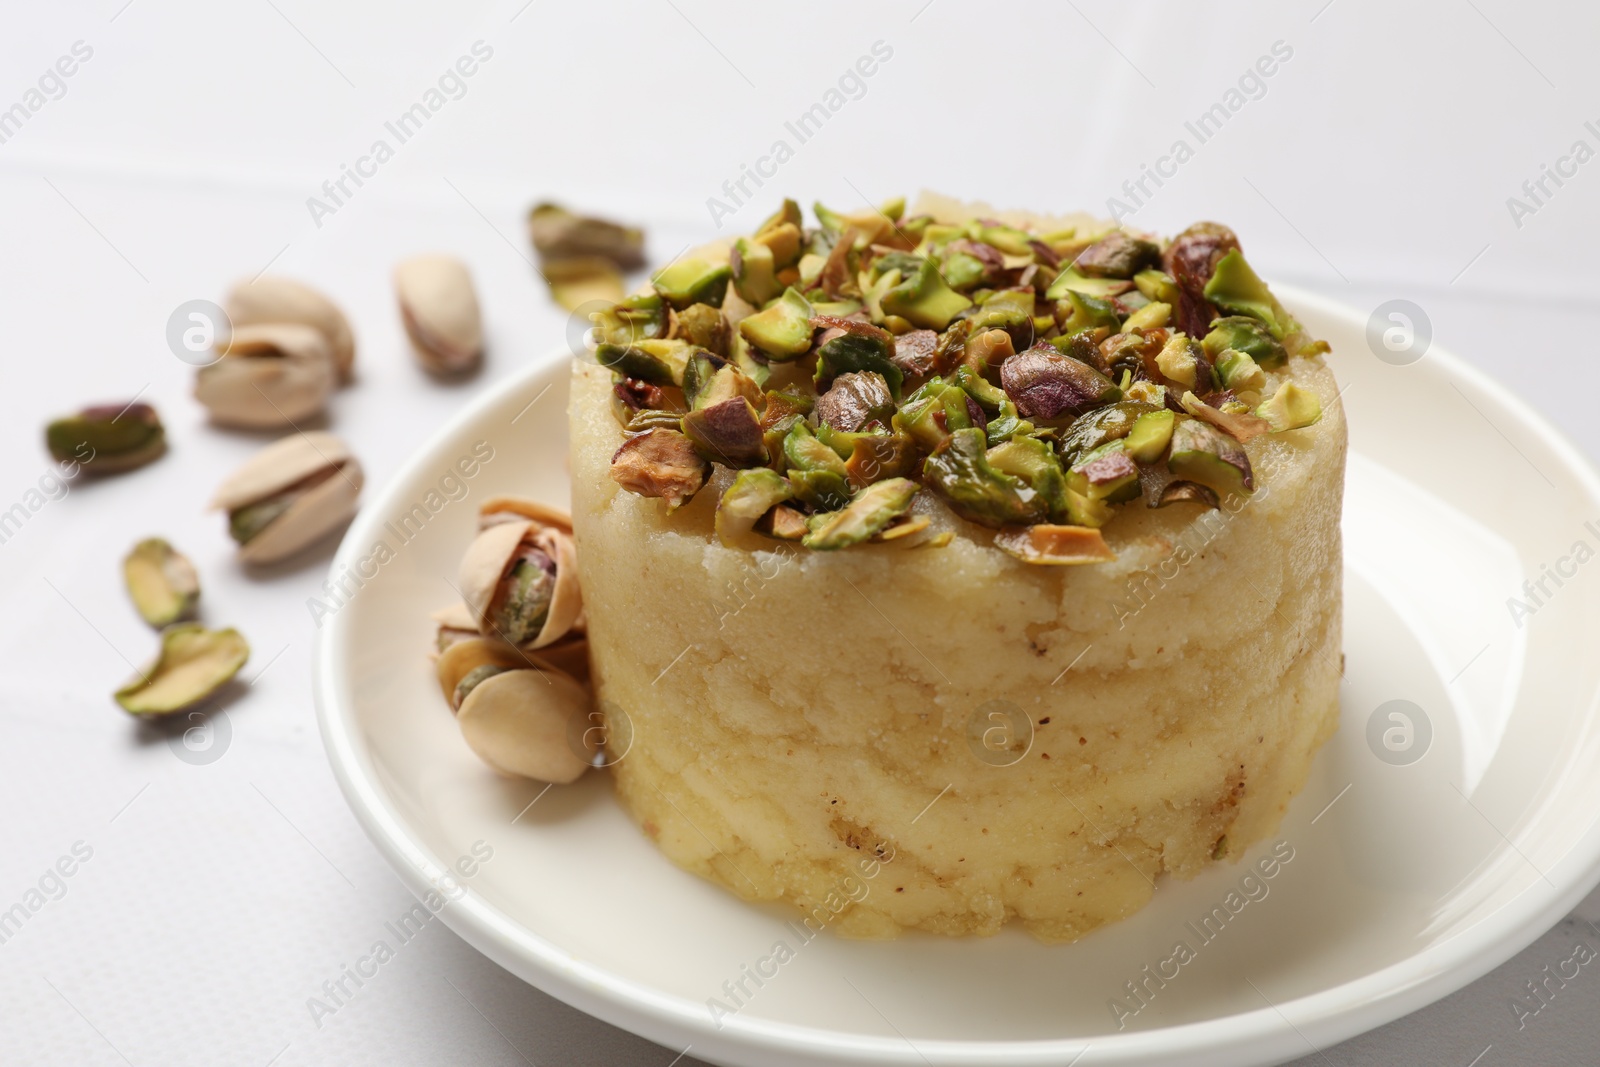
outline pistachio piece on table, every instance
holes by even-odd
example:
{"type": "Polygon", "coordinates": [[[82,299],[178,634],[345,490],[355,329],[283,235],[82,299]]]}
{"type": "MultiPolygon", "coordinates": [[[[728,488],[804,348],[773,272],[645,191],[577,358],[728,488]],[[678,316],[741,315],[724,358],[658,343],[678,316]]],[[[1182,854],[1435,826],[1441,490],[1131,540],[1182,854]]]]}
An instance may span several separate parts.
{"type": "Polygon", "coordinates": [[[47,447],[53,459],[62,464],[78,463],[83,470],[93,474],[114,473],[130,470],[150,462],[162,455],[166,447],[164,428],[155,408],[143,403],[93,405],[74,415],[59,418],[48,424],[45,435],[47,447]]]}
{"type": "Polygon", "coordinates": [[[598,218],[578,215],[558,205],[546,202],[538,204],[529,211],[528,222],[530,241],[542,260],[547,262],[586,256],[604,257],[622,271],[631,270],[643,265],[644,231],[598,218]]]}
{"type": "Polygon", "coordinates": [[[1182,480],[1200,483],[1223,495],[1234,494],[1248,495],[1253,492],[1252,469],[1247,455],[1240,442],[1198,418],[1186,418],[1178,421],[1173,430],[1168,465],[1174,476],[1182,480]]]}
{"type": "Polygon", "coordinates": [[[254,428],[274,428],[294,424],[321,411],[335,385],[336,370],[326,337],[317,328],[297,323],[262,323],[235,328],[218,349],[221,358],[197,371],[194,395],[218,424],[254,428]]]}
{"type": "Polygon", "coordinates": [[[340,380],[349,381],[353,375],[355,345],[352,331],[346,316],[335,303],[320,292],[296,280],[279,276],[268,275],[236,284],[225,299],[225,309],[234,328],[275,323],[295,323],[312,327],[324,335],[340,380]]]}
{"type": "Polygon", "coordinates": [[[1320,420],[1323,411],[1317,394],[1289,381],[1282,383],[1271,397],[1256,408],[1254,414],[1265,421],[1274,433],[1310,426],[1320,420]]]}
{"type": "Polygon", "coordinates": [[[480,362],[483,350],[483,331],[480,307],[470,273],[463,261],[447,255],[429,254],[406,259],[395,268],[393,279],[403,323],[417,358],[428,371],[440,374],[460,374],[474,369],[480,362]]]}
{"type": "Polygon", "coordinates": [[[751,345],[758,349],[773,361],[783,362],[795,359],[810,352],[813,333],[812,319],[813,311],[812,305],[797,289],[790,287],[779,297],[764,308],[740,321],[739,334],[751,345]]]}
{"type": "Polygon", "coordinates": [[[1247,441],[1271,430],[1271,424],[1264,418],[1251,413],[1241,405],[1237,410],[1223,410],[1212,406],[1199,399],[1193,392],[1185,392],[1179,399],[1180,406],[1189,414],[1216,427],[1242,442],[1247,441]]]}
{"type": "Polygon", "coordinates": [[[1007,360],[1000,368],[1001,384],[1022,417],[1048,421],[1078,416],[1120,400],[1123,392],[1109,378],[1084,362],[1070,358],[1048,343],[1041,342],[1007,360]]]}
{"type": "Polygon", "coordinates": [[[1141,271],[1159,266],[1161,259],[1160,249],[1155,243],[1120,230],[1115,230],[1095,242],[1076,257],[1073,264],[1082,274],[1090,277],[1132,279],[1141,271]]]}
{"type": "Polygon", "coordinates": [[[809,531],[801,541],[806,547],[824,551],[841,549],[862,542],[886,529],[891,523],[906,513],[920,487],[917,483],[905,478],[891,478],[868,486],[855,494],[842,510],[817,515],[808,523],[809,531]]]}
{"type": "Polygon", "coordinates": [[[624,296],[623,277],[611,260],[598,256],[583,256],[548,261],[543,264],[541,272],[549,287],[553,299],[566,310],[575,311],[586,304],[596,301],[620,302],[624,296]]]}
{"type": "Polygon", "coordinates": [[[1216,492],[1208,486],[1193,482],[1181,480],[1173,480],[1162,488],[1158,498],[1151,506],[1157,508],[1161,508],[1177,503],[1198,503],[1213,509],[1220,507],[1219,499],[1216,492]]]}
{"type": "Polygon", "coordinates": [[[142,618],[153,627],[160,628],[193,617],[200,593],[198,576],[191,562],[162,538],[148,538],[137,543],[123,560],[124,581],[131,599],[142,618]]]}
{"type": "Polygon", "coordinates": [[[678,431],[657,427],[627,440],[612,457],[609,475],[623,488],[640,496],[665,498],[674,510],[691,498],[702,488],[712,472],[711,464],[699,454],[686,436],[678,431]]]}
{"type": "Polygon", "coordinates": [[[994,545],[1023,562],[1038,565],[1074,565],[1114,561],[1116,557],[1107,545],[1098,529],[1077,525],[1054,525],[1041,523],[1023,527],[1008,527],[995,535],[994,545]]]}
{"type": "Polygon", "coordinates": [[[924,259],[919,269],[900,283],[883,294],[880,302],[884,313],[902,317],[916,327],[943,331],[956,315],[972,306],[972,300],[950,288],[939,273],[931,259],[924,259]]]}
{"type": "Polygon", "coordinates": [[[735,545],[740,537],[749,533],[763,516],[777,506],[794,497],[793,488],[785,477],[766,467],[760,467],[740,471],[718,501],[715,519],[716,533],[725,544],[735,545]]]}
{"type": "Polygon", "coordinates": [[[479,681],[466,693],[457,713],[457,722],[469,747],[488,765],[501,774],[563,784],[576,780],[591,765],[569,746],[569,738],[580,736],[588,743],[589,731],[573,729],[574,723],[581,723],[591,708],[591,697],[587,688],[560,672],[523,669],[501,671],[479,681]]]}
{"type": "Polygon", "coordinates": [[[538,649],[551,644],[569,632],[583,610],[574,543],[567,531],[530,521],[497,523],[480,531],[461,562],[458,583],[463,598],[482,634],[515,646],[538,649]]]}
{"type": "Polygon", "coordinates": [[[235,676],[249,657],[249,647],[244,638],[233,628],[211,631],[196,623],[178,623],[162,631],[160,651],[152,661],[114,694],[118,704],[134,715],[160,716],[187,709],[209,697],[235,676]]]}
{"type": "Polygon", "coordinates": [[[217,491],[211,505],[228,513],[230,532],[239,546],[240,557],[250,563],[268,563],[283,559],[343,526],[354,515],[364,476],[359,463],[340,439],[330,433],[315,431],[285,437],[263,449],[228,478],[217,491]]]}
{"type": "Polygon", "coordinates": [[[998,470],[987,459],[985,434],[978,428],[969,428],[955,431],[930,454],[924,464],[923,483],[947,502],[956,513],[969,520],[986,526],[1027,525],[1047,518],[1044,499],[1021,479],[998,470]]]}
{"type": "Polygon", "coordinates": [[[694,303],[705,303],[717,308],[721,307],[733,272],[729,264],[714,264],[698,259],[680,259],[663,268],[652,277],[652,286],[673,308],[680,311],[694,303]]]}

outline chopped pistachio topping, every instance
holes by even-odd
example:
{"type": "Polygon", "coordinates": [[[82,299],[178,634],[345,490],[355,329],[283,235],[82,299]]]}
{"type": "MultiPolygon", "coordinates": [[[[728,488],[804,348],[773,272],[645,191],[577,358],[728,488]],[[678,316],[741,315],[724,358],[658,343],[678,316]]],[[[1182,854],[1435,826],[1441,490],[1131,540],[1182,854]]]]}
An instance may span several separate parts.
{"type": "MultiPolygon", "coordinates": [[[[928,536],[930,511],[912,506],[924,489],[964,520],[1000,530],[995,546],[1032,564],[1084,563],[1115,558],[1100,532],[1128,502],[1147,493],[1155,508],[1188,501],[1216,507],[1221,495],[1251,493],[1255,483],[1245,443],[1259,434],[1311,426],[1320,416],[1320,398],[1291,381],[1291,359],[1325,353],[1251,269],[1231,229],[1200,222],[1168,242],[1118,227],[1040,232],[987,219],[948,224],[906,214],[903,199],[848,213],[814,204],[814,228],[788,199],[753,232],[733,241],[727,256],[677,260],[654,274],[650,289],[594,316],[598,361],[614,373],[613,409],[630,435],[613,459],[612,477],[631,493],[664,498],[674,510],[704,486],[717,466],[737,470],[716,506],[716,530],[730,545],[763,536],[829,552],[867,542],[942,546],[951,532],[928,536]]],[[[523,596],[507,621],[528,626],[538,607],[540,568],[524,559],[505,579],[523,596]]],[[[241,533],[256,531],[288,505],[269,499],[234,517],[241,533]]]]}

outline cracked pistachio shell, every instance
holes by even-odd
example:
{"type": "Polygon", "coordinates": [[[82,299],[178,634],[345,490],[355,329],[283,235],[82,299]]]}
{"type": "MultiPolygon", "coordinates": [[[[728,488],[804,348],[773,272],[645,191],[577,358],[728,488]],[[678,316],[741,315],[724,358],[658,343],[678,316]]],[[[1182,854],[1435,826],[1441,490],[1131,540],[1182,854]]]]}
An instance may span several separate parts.
{"type": "Polygon", "coordinates": [[[583,723],[592,705],[589,690],[572,678],[555,671],[509,670],[485,679],[470,691],[457,712],[457,722],[467,743],[484,762],[502,775],[526,777],[559,784],[569,783],[581,776],[591,763],[577,754],[568,739],[581,736],[588,743],[589,732],[573,726],[583,723]]]}
{"type": "Polygon", "coordinates": [[[217,491],[210,506],[232,514],[250,506],[270,500],[313,478],[322,478],[294,497],[285,510],[239,547],[240,557],[249,563],[268,563],[283,559],[344,525],[354,515],[364,477],[359,463],[340,439],[322,430],[291,435],[269,445],[231,475],[217,491]]]}
{"type": "Polygon", "coordinates": [[[197,623],[181,623],[167,628],[161,635],[161,647],[155,659],[114,694],[118,704],[132,714],[157,716],[182,711],[206,699],[233,678],[249,657],[249,645],[235,629],[209,631],[197,623]]]}
{"type": "Polygon", "coordinates": [[[54,420],[46,427],[46,445],[53,459],[62,464],[79,463],[86,472],[97,474],[121,472],[139,467],[159,457],[166,449],[164,429],[155,408],[143,403],[93,405],[76,414],[54,420]]]}
{"type": "Polygon", "coordinates": [[[479,364],[483,349],[483,333],[480,307],[471,276],[465,264],[457,258],[444,255],[423,255],[402,262],[394,270],[394,283],[403,323],[417,357],[425,368],[436,373],[454,374],[469,371],[479,364]]]}
{"type": "Polygon", "coordinates": [[[268,275],[236,284],[225,299],[225,309],[234,328],[273,323],[294,323],[312,327],[320,332],[326,340],[340,380],[347,381],[352,377],[355,348],[353,334],[347,318],[336,304],[320,292],[298,281],[285,277],[268,275]]]}
{"type": "Polygon", "coordinates": [[[435,660],[452,646],[461,641],[470,639],[475,640],[480,638],[475,622],[465,605],[458,602],[435,612],[430,616],[437,626],[434,646],[431,655],[435,660]]]}
{"type": "Polygon", "coordinates": [[[221,358],[197,372],[194,395],[218,424],[254,428],[275,428],[294,424],[321,412],[335,385],[335,365],[325,336],[314,327],[296,323],[264,323],[239,327],[217,348],[221,358]]]}
{"type": "Polygon", "coordinates": [[[200,591],[198,576],[191,562],[162,538],[150,538],[139,542],[123,560],[124,580],[130,596],[141,617],[152,626],[161,628],[193,616],[198,602],[200,591]]]}
{"type": "Polygon", "coordinates": [[[462,560],[458,577],[458,586],[478,628],[487,637],[497,636],[489,617],[497,592],[525,541],[544,552],[556,565],[555,583],[543,623],[535,637],[523,644],[527,649],[538,649],[553,643],[571,630],[583,610],[575,547],[568,533],[554,527],[538,528],[533,521],[498,523],[480,531],[462,560]]]}

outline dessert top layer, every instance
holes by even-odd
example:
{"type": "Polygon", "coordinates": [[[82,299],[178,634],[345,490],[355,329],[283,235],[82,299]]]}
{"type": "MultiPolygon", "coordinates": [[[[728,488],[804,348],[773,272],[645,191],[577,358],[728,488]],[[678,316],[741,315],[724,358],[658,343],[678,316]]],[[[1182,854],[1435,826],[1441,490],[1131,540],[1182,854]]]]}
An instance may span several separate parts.
{"type": "Polygon", "coordinates": [[[1056,228],[1015,218],[942,222],[928,214],[905,215],[904,200],[845,215],[815,204],[813,227],[789,200],[750,236],[673,262],[654,274],[650,288],[594,316],[597,360],[614,372],[613,409],[629,435],[611,462],[611,477],[632,493],[663,498],[673,511],[705,487],[717,465],[737,470],[717,505],[717,532],[729,543],[765,537],[832,551],[870,540],[939,543],[912,503],[931,494],[964,519],[999,530],[995,545],[1030,564],[1088,563],[1114,559],[1099,530],[1125,506],[1215,505],[1257,488],[1244,443],[1259,434],[1298,431],[1321,418],[1319,397],[1294,382],[1292,360],[1325,353],[1250,268],[1231,229],[1201,222],[1169,240],[1094,223],[1056,228]]]}

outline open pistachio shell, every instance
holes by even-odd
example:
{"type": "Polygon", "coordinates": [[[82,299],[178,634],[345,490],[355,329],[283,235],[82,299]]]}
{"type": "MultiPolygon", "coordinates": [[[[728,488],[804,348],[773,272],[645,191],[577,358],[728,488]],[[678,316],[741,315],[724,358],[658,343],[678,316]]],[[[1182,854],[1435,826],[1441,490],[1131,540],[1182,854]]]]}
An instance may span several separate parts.
{"type": "Polygon", "coordinates": [[[465,605],[458,602],[434,612],[431,617],[437,625],[434,647],[431,655],[436,659],[453,645],[461,641],[480,637],[475,620],[465,605]]]}
{"type": "Polygon", "coordinates": [[[141,616],[152,626],[160,628],[193,616],[200,593],[198,576],[191,562],[162,538],[149,538],[138,543],[123,560],[124,578],[129,594],[141,616]]]}
{"type": "Polygon", "coordinates": [[[483,344],[481,313],[471,277],[465,264],[453,257],[441,255],[423,255],[404,261],[394,269],[394,282],[403,322],[418,359],[431,372],[448,374],[463,373],[476,367],[481,359],[483,344]]]}
{"type": "Polygon", "coordinates": [[[496,495],[485,500],[479,507],[479,528],[483,529],[502,522],[530,520],[541,526],[554,526],[571,533],[572,527],[570,512],[529,498],[509,495],[496,495]]]}
{"type": "Polygon", "coordinates": [[[575,736],[588,737],[587,732],[573,729],[574,721],[581,722],[591,708],[590,691],[573,679],[554,671],[511,670],[488,677],[470,691],[456,714],[466,744],[488,765],[501,774],[563,784],[576,780],[591,765],[576,752],[568,740],[575,736]]]}
{"type": "Polygon", "coordinates": [[[332,352],[324,335],[314,327],[296,323],[266,323],[237,327],[218,349],[221,359],[198,370],[194,394],[218,424],[254,428],[272,428],[295,424],[321,411],[336,382],[332,352]]]}
{"type": "Polygon", "coordinates": [[[306,488],[295,495],[280,512],[240,545],[240,557],[250,563],[268,563],[287,557],[343,525],[354,515],[364,478],[359,464],[341,440],[329,433],[317,431],[287,436],[262,450],[224,482],[213,499],[212,506],[235,515],[243,509],[278,498],[305,483],[306,488]]]}
{"type": "Polygon", "coordinates": [[[352,377],[355,348],[354,339],[348,320],[336,304],[315,289],[289,278],[268,275],[236,284],[226,298],[225,307],[234,328],[270,323],[296,323],[316,328],[326,340],[340,379],[347,382],[352,377]]]}
{"type": "Polygon", "coordinates": [[[538,649],[553,643],[571,630],[582,611],[582,600],[578,577],[576,552],[570,535],[554,527],[538,528],[533,521],[499,523],[481,531],[468,550],[461,564],[458,584],[468,608],[482,633],[487,637],[499,637],[491,616],[501,586],[525,542],[543,551],[556,566],[555,580],[543,622],[537,634],[522,645],[529,649],[538,649]]]}
{"type": "Polygon", "coordinates": [[[503,670],[528,669],[532,666],[525,656],[503,642],[479,636],[459,641],[442,652],[435,663],[436,676],[444,697],[454,711],[460,706],[456,696],[458,688],[468,675],[485,666],[494,666],[503,670]]]}
{"type": "Polygon", "coordinates": [[[160,653],[145,668],[115,693],[115,699],[126,710],[136,715],[166,715],[191,707],[213,694],[234,676],[249,658],[249,645],[235,629],[209,631],[197,623],[184,623],[169,627],[162,633],[160,653]]]}

